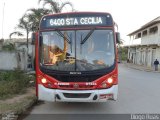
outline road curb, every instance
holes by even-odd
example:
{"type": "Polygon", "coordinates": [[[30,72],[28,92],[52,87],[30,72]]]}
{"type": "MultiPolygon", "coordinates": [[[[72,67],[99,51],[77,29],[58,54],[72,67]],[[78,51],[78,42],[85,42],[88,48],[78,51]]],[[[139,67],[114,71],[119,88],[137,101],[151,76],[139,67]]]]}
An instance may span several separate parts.
{"type": "Polygon", "coordinates": [[[124,63],[124,65],[125,65],[129,68],[136,69],[137,70],[149,72],[160,73],[160,71],[156,71],[146,68],[144,69],[142,66],[140,69],[140,66],[132,65],[131,65],[128,63],[124,63]]]}

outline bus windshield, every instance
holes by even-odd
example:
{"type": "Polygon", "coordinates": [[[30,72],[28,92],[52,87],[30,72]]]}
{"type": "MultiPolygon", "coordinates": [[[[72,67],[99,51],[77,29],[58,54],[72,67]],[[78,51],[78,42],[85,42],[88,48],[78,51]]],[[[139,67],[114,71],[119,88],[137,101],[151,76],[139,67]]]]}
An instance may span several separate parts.
{"type": "Polygon", "coordinates": [[[114,35],[112,30],[108,30],[104,29],[103,30],[98,29],[94,29],[91,34],[90,30],[76,30],[62,31],[56,32],[58,31],[53,31],[41,32],[40,35],[41,35],[40,40],[40,66],[44,67],[47,69],[55,70],[60,71],[87,71],[98,70],[110,67],[114,64],[115,58],[114,39],[114,35]]]}

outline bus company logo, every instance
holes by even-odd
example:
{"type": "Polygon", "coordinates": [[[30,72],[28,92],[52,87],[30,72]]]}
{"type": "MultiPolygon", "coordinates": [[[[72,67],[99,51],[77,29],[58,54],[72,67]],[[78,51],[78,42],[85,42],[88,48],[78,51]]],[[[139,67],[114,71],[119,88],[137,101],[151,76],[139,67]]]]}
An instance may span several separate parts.
{"type": "Polygon", "coordinates": [[[78,83],[74,83],[76,84],[73,84],[73,88],[78,89],[79,88],[79,84],[78,83]]]}
{"type": "Polygon", "coordinates": [[[70,72],[71,75],[81,75],[81,72],[70,72]]]}

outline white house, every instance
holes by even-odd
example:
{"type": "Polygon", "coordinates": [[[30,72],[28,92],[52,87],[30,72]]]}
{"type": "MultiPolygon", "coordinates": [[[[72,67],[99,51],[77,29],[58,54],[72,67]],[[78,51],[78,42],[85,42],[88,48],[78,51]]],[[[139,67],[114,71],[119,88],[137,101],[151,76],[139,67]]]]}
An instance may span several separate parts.
{"type": "Polygon", "coordinates": [[[32,70],[33,68],[33,59],[32,55],[34,51],[33,47],[32,46],[34,45],[31,45],[31,39],[29,39],[28,46],[28,50],[27,47],[26,39],[11,39],[13,40],[8,39],[8,41],[6,38],[6,40],[2,42],[0,40],[0,57],[1,55],[0,64],[0,70],[14,70],[16,68],[20,68],[22,70],[32,70]],[[8,44],[10,43],[14,44],[15,48],[15,50],[13,51],[4,51],[2,48],[2,46],[6,44],[6,45],[8,44]]]}
{"type": "Polygon", "coordinates": [[[158,17],[147,23],[138,29],[127,35],[130,37],[130,42],[129,40],[130,45],[128,47],[128,56],[129,60],[135,64],[142,65],[149,67],[152,67],[155,60],[156,59],[158,59],[160,62],[160,17],[158,17]]]}

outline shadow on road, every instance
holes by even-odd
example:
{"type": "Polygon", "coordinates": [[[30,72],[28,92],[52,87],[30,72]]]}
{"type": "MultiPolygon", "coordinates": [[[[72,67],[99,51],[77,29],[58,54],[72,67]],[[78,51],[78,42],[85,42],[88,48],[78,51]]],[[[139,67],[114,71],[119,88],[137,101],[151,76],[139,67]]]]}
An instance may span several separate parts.
{"type": "Polygon", "coordinates": [[[52,114],[88,114],[101,113],[103,114],[104,110],[103,112],[104,107],[112,108],[112,105],[111,104],[115,101],[110,101],[103,103],[104,102],[100,103],[91,103],[85,102],[87,103],[83,102],[58,102],[54,103],[50,102],[40,102],[36,105],[33,107],[37,109],[32,111],[31,110],[31,114],[33,113],[34,115],[34,113],[38,114],[36,113],[49,114],[47,113],[52,114]],[[44,109],[48,109],[47,110],[45,110],[49,112],[45,113],[44,109]]]}

